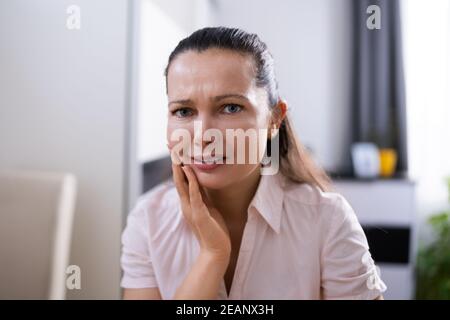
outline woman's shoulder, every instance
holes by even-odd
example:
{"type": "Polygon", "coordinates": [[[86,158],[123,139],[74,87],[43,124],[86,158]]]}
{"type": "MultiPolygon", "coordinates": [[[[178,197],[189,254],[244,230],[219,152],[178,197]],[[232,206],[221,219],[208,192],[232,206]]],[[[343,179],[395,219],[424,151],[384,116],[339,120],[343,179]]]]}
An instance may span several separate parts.
{"type": "Polygon", "coordinates": [[[349,203],[343,195],[333,189],[325,191],[320,189],[318,186],[308,183],[302,183],[293,181],[287,178],[284,178],[285,201],[293,204],[297,206],[309,207],[317,215],[321,218],[329,219],[331,214],[335,218],[340,215],[342,219],[347,215],[354,215],[354,211],[349,203]]]}
{"type": "Polygon", "coordinates": [[[138,202],[145,203],[152,202],[152,200],[156,200],[158,199],[162,200],[162,198],[170,197],[172,192],[176,192],[175,184],[174,183],[172,179],[170,178],[160,183],[144,193],[138,198],[138,202]]]}
{"type": "Polygon", "coordinates": [[[342,194],[339,193],[332,189],[324,191],[316,185],[310,183],[294,181],[286,177],[283,177],[283,186],[285,193],[285,197],[291,200],[308,205],[317,206],[323,206],[332,205],[337,202],[346,201],[342,194]]]}
{"type": "Polygon", "coordinates": [[[151,189],[147,191],[138,198],[132,213],[136,212],[150,219],[150,221],[156,221],[156,218],[168,218],[169,213],[176,213],[179,204],[177,191],[172,179],[169,179],[155,186],[151,189]]]}
{"type": "Polygon", "coordinates": [[[351,205],[343,195],[333,190],[327,191],[323,191],[319,187],[305,183],[288,182],[286,186],[285,191],[285,201],[284,206],[286,213],[289,217],[288,221],[296,221],[297,225],[307,224],[309,228],[323,237],[322,242],[326,239],[335,239],[332,241],[351,239],[366,246],[366,242],[364,234],[355,212],[351,205]]]}

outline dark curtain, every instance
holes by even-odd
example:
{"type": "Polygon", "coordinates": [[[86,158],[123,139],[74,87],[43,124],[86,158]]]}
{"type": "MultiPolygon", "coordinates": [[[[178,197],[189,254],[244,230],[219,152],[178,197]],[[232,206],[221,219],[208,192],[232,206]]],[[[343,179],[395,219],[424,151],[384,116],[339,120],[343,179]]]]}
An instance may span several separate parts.
{"type": "Polygon", "coordinates": [[[353,18],[353,40],[354,45],[353,58],[352,109],[352,142],[364,141],[376,143],[380,147],[388,147],[396,149],[398,156],[397,173],[406,173],[407,169],[406,113],[401,31],[399,0],[352,0],[353,18]],[[378,5],[381,10],[381,28],[370,30],[366,23],[371,14],[365,11],[371,5],[378,5]]]}

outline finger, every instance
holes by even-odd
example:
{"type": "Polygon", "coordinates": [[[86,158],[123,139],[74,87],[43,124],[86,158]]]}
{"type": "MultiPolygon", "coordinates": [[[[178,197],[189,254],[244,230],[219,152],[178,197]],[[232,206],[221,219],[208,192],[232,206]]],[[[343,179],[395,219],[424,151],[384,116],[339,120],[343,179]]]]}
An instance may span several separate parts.
{"type": "MultiPolygon", "coordinates": [[[[189,225],[193,228],[192,219],[192,213],[190,201],[189,197],[188,184],[181,166],[172,164],[172,168],[175,185],[180,199],[181,210],[184,217],[189,225]]],[[[192,229],[196,232],[195,228],[192,229]]]]}
{"type": "MultiPolygon", "coordinates": [[[[180,165],[175,164],[176,162],[176,158],[174,162],[172,165],[173,176],[174,182],[180,197],[181,201],[183,201],[189,203],[189,197],[188,184],[185,178],[185,176],[182,170],[180,165]]],[[[175,154],[171,157],[177,157],[175,154]]]]}
{"type": "Polygon", "coordinates": [[[204,202],[203,202],[198,183],[197,179],[192,169],[188,166],[184,166],[183,169],[188,179],[189,185],[189,194],[191,206],[193,210],[197,212],[205,206],[204,202]]]}
{"type": "MultiPolygon", "coordinates": [[[[184,164],[180,155],[175,152],[176,151],[171,150],[170,153],[172,164],[178,166],[183,166],[184,164]]],[[[182,181],[186,182],[186,187],[187,185],[187,179],[184,174],[182,170],[178,170],[178,171],[182,177],[183,178],[182,181]]]]}
{"type": "Polygon", "coordinates": [[[171,149],[170,150],[170,155],[172,163],[172,164],[181,165],[183,164],[181,160],[180,155],[177,154],[177,152],[171,149]]]}
{"type": "Polygon", "coordinates": [[[184,174],[181,168],[183,167],[176,165],[172,165],[173,177],[175,185],[181,200],[186,202],[189,203],[189,187],[184,174]]]}
{"type": "MultiPolygon", "coordinates": [[[[205,192],[203,187],[199,186],[199,190],[202,197],[204,203],[208,206],[212,205],[207,196],[205,192]]],[[[172,162],[173,164],[177,164],[179,163],[183,164],[183,162],[179,156],[174,152],[171,152],[171,156],[172,162]]],[[[184,175],[183,173],[183,182],[185,182],[186,183],[182,183],[184,190],[187,190],[188,188],[188,184],[187,177],[186,175],[186,180],[184,175]]],[[[178,172],[183,172],[183,170],[176,170],[178,174],[178,172]]],[[[197,183],[198,186],[198,183],[195,177],[195,180],[197,183]]],[[[191,172],[193,172],[192,169],[191,172]]]]}

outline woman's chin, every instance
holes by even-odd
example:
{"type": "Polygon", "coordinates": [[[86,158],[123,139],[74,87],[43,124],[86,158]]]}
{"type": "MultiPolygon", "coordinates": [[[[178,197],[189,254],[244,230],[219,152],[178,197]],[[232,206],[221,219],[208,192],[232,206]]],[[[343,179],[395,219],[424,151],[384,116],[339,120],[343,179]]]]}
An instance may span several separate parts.
{"type": "Polygon", "coordinates": [[[256,165],[234,165],[224,164],[212,169],[210,168],[203,168],[193,165],[191,165],[197,177],[198,181],[201,186],[209,189],[218,190],[226,188],[240,183],[244,179],[254,172],[260,166],[256,165]]]}
{"type": "Polygon", "coordinates": [[[230,178],[230,173],[227,174],[227,170],[226,165],[220,165],[219,167],[212,169],[203,169],[199,168],[194,165],[191,165],[197,177],[199,184],[203,187],[210,189],[221,189],[226,187],[227,183],[230,178]]]}

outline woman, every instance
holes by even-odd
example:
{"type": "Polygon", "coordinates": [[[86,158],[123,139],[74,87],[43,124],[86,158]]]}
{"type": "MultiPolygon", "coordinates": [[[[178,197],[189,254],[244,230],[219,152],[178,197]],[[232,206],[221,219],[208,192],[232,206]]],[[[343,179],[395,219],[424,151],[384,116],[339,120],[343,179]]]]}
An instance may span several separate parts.
{"type": "Polygon", "coordinates": [[[379,278],[362,229],[351,207],[341,195],[329,191],[329,181],[325,173],[313,163],[294,134],[287,113],[287,103],[280,98],[275,77],[273,59],[266,46],[257,36],[238,29],[220,27],[200,29],[180,42],[170,55],[165,74],[169,105],[167,134],[172,157],[173,182],[163,183],[142,196],[130,214],[122,237],[123,249],[121,261],[124,273],[121,284],[126,299],[379,299],[386,286],[379,278]],[[234,148],[234,139],[225,139],[227,130],[268,132],[266,137],[258,136],[258,142],[270,149],[274,140],[278,142],[275,152],[267,150],[275,164],[279,161],[279,169],[262,175],[264,157],[249,141],[234,148]],[[208,154],[201,151],[216,142],[224,143],[226,151],[219,147],[208,154]],[[172,138],[180,131],[187,132],[189,138],[181,143],[172,138]],[[213,140],[201,133],[212,129],[217,134],[213,140]],[[235,161],[240,153],[245,153],[244,162],[235,161]],[[257,153],[257,161],[250,161],[250,155],[257,153]],[[200,131],[194,128],[199,122],[202,126],[200,131]]]}

